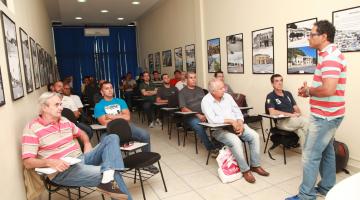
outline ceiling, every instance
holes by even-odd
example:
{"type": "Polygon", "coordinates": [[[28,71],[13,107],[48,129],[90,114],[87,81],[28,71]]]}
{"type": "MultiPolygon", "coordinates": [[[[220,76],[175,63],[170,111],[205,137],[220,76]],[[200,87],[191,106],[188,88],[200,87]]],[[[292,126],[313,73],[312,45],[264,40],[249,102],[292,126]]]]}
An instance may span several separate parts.
{"type": "Polygon", "coordinates": [[[138,5],[133,5],[132,2],[133,0],[87,0],[83,3],[78,2],[78,0],[45,0],[45,2],[49,17],[52,22],[61,22],[62,25],[71,26],[117,26],[124,26],[128,24],[137,20],[141,16],[162,0],[134,0],[141,3],[138,5]],[[104,9],[110,11],[107,13],[101,13],[100,11],[104,9]],[[82,20],[76,20],[75,17],[82,17],[82,20]],[[118,20],[121,16],[125,20],[118,20]]]}

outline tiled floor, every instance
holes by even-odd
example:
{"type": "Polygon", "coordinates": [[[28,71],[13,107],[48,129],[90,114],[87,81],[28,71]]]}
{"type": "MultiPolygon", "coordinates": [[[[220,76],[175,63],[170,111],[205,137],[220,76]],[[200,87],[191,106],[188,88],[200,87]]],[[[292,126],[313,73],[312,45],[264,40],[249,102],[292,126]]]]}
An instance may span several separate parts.
{"type": "MultiPolygon", "coordinates": [[[[186,140],[186,146],[178,146],[175,131],[171,140],[168,139],[166,126],[162,132],[161,127],[156,127],[151,129],[147,128],[151,135],[152,146],[152,150],[161,154],[161,163],[167,186],[169,192],[165,192],[161,179],[160,174],[156,175],[145,182],[145,192],[148,200],[157,200],[161,199],[168,200],[184,200],[188,199],[195,200],[199,200],[203,199],[210,200],[228,200],[232,199],[239,200],[282,200],[287,197],[297,193],[302,174],[301,155],[291,151],[287,151],[287,165],[283,164],[282,152],[278,151],[273,155],[276,160],[271,160],[267,154],[261,154],[262,166],[270,173],[270,177],[262,177],[255,174],[256,180],[256,184],[250,184],[242,179],[229,184],[223,184],[218,177],[217,172],[217,165],[215,159],[210,158],[209,165],[205,165],[207,153],[202,144],[198,144],[199,149],[199,153],[195,154],[194,138],[191,133],[186,140]]],[[[142,200],[142,195],[139,181],[135,185],[132,180],[125,178],[125,180],[134,200],[142,200]]],[[[100,194],[96,192],[83,199],[92,200],[101,199],[100,194]]],[[[349,176],[340,172],[337,176],[337,182],[349,176]]],[[[47,199],[47,195],[45,192],[40,199],[47,199]]],[[[54,194],[54,199],[65,199],[54,194]]],[[[261,149],[264,149],[264,143],[261,143],[261,149]]],[[[181,133],[181,140],[184,134],[181,133]]],[[[317,199],[324,199],[322,196],[317,199]]],[[[146,127],[140,124],[141,127],[146,127]]]]}

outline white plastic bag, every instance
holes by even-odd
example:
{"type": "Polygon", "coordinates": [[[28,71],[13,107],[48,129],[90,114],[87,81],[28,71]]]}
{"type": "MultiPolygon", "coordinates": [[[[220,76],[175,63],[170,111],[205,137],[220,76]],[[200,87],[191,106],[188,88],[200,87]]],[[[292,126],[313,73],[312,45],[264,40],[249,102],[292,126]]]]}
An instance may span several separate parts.
{"type": "Polygon", "coordinates": [[[224,146],[219,152],[219,154],[216,159],[217,162],[219,167],[218,169],[218,173],[219,177],[223,183],[229,183],[237,180],[241,178],[242,174],[236,160],[227,146],[224,146]]]}

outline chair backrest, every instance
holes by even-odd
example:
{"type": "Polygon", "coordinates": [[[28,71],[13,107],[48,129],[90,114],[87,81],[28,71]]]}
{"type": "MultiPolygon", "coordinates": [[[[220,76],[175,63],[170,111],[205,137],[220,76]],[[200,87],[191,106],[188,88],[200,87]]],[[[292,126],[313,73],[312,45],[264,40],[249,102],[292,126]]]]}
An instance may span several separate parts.
{"type": "MultiPolygon", "coordinates": [[[[248,105],[246,100],[246,96],[244,94],[238,93],[235,93],[231,94],[231,95],[236,103],[239,107],[247,107],[248,105]]],[[[248,111],[250,110],[246,110],[242,111],[244,115],[248,115],[248,111]]]]}
{"type": "Polygon", "coordinates": [[[110,134],[116,134],[119,136],[120,140],[120,144],[122,144],[129,143],[131,140],[132,142],[132,136],[131,129],[129,124],[126,120],[122,119],[114,119],[107,124],[107,133],[110,134]]]}
{"type": "Polygon", "coordinates": [[[67,108],[63,108],[62,113],[61,113],[63,117],[67,118],[68,120],[75,124],[77,123],[77,120],[72,110],[71,110],[67,108]]]}
{"type": "Polygon", "coordinates": [[[206,95],[208,92],[208,90],[207,89],[203,89],[204,94],[206,95]]]}
{"type": "Polygon", "coordinates": [[[178,92],[174,92],[173,94],[172,92],[170,96],[168,96],[168,107],[169,107],[173,108],[178,107],[179,103],[178,94],[178,92]]]}

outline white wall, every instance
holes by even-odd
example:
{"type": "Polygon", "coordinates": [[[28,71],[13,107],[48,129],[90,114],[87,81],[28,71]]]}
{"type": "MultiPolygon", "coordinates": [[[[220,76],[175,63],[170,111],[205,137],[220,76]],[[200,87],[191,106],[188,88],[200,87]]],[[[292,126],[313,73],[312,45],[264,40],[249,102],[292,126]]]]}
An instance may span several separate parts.
{"type": "MultiPolygon", "coordinates": [[[[0,149],[1,147],[0,156],[1,163],[0,166],[1,175],[0,190],[0,199],[17,199],[15,200],[25,199],[25,191],[23,181],[21,154],[21,149],[20,140],[24,126],[29,120],[37,115],[37,100],[40,94],[46,90],[45,86],[31,93],[27,94],[22,98],[16,101],[12,101],[11,97],[6,60],[4,48],[2,28],[1,26],[0,41],[0,64],[6,100],[6,104],[0,108],[0,127],[1,131],[0,149]]],[[[23,84],[25,89],[25,82],[21,53],[19,27],[23,29],[51,55],[53,56],[53,43],[50,22],[46,12],[45,5],[43,0],[34,0],[30,1],[18,0],[8,0],[8,8],[0,3],[0,9],[16,23],[20,62],[22,73],[23,84]]]]}
{"type": "MultiPolygon", "coordinates": [[[[251,31],[274,26],[274,49],[275,73],[283,74],[285,88],[295,95],[298,88],[305,81],[311,82],[312,75],[287,75],[287,63],[286,24],[315,17],[319,20],[323,19],[332,20],[332,11],[348,8],[360,5],[359,1],[344,0],[340,1],[330,0],[320,0],[316,1],[306,0],[299,2],[283,0],[263,1],[215,0],[196,0],[190,1],[168,0],[161,3],[156,9],[139,19],[139,26],[140,60],[147,58],[147,54],[182,46],[192,43],[196,43],[197,72],[199,85],[204,86],[206,82],[213,74],[207,74],[206,40],[221,37],[221,65],[226,77],[226,81],[232,86],[235,91],[246,94],[248,102],[254,108],[253,113],[263,113],[266,94],[272,90],[270,82],[270,75],[258,75],[252,74],[251,31]],[[244,50],[245,74],[226,74],[226,36],[243,32],[244,40],[244,50]],[[174,19],[181,19],[186,18],[187,19],[173,24],[174,19]],[[186,29],[186,34],[176,34],[174,31],[183,33],[186,29]],[[189,16],[195,18],[187,18],[189,16]]],[[[360,85],[360,80],[355,78],[360,75],[360,69],[356,67],[360,60],[360,52],[345,53],[348,65],[346,96],[347,106],[346,116],[335,138],[346,143],[350,149],[350,164],[360,168],[360,146],[356,143],[360,140],[360,136],[357,126],[357,115],[360,111],[359,99],[360,95],[355,85],[360,85]]],[[[308,99],[295,98],[305,115],[309,114],[308,99]]],[[[173,73],[174,68],[163,69],[163,72],[173,73]]]]}

